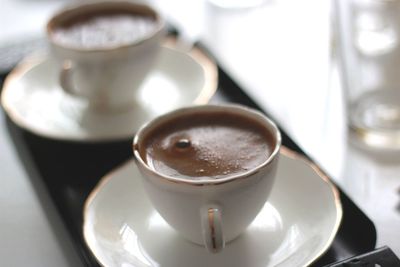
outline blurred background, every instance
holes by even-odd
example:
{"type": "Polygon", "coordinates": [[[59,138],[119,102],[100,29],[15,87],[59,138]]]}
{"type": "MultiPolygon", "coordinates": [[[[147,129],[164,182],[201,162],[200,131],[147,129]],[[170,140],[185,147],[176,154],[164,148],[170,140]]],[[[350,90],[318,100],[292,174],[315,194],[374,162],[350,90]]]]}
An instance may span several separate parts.
{"type": "MultiPolygon", "coordinates": [[[[341,56],[337,9],[337,1],[323,0],[281,0],[247,1],[245,7],[241,1],[171,0],[150,0],[146,2],[156,7],[180,33],[181,49],[189,49],[194,42],[199,41],[208,49],[228,75],[261,107],[266,110],[302,149],[329,174],[332,178],[375,224],[378,236],[377,246],[388,245],[396,254],[400,255],[400,160],[398,150],[386,150],[372,149],[350,135],[347,125],[347,105],[342,64],[340,60],[341,56]]],[[[61,0],[0,0],[0,71],[5,74],[24,56],[34,51],[46,49],[45,26],[51,15],[65,5],[83,1],[61,0]]],[[[20,190],[11,171],[15,166],[8,134],[2,132],[1,143],[7,153],[0,154],[0,160],[9,170],[7,184],[16,192],[20,190]]],[[[34,194],[29,193],[23,205],[23,209],[31,208],[38,213],[34,217],[39,228],[43,229],[46,222],[40,219],[42,210],[34,194]]],[[[48,260],[49,266],[64,257],[55,244],[47,247],[55,253],[48,260]]],[[[44,247],[32,247],[31,259],[40,263],[40,255],[46,254],[44,247]]],[[[27,192],[32,191],[25,174],[17,174],[18,179],[25,184],[27,192]]],[[[10,195],[5,198],[8,206],[18,208],[18,202],[10,195]]],[[[47,240],[56,240],[53,234],[48,234],[47,240]]],[[[31,225],[27,223],[19,226],[28,229],[31,225]]]]}

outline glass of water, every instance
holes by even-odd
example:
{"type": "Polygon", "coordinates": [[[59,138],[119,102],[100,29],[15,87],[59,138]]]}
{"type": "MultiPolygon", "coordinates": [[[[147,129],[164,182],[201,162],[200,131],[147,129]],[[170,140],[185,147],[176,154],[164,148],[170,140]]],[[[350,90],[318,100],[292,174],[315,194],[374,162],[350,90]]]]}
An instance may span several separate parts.
{"type": "Polygon", "coordinates": [[[348,126],[352,134],[369,146],[384,150],[400,150],[400,17],[400,0],[336,0],[336,5],[338,28],[338,38],[340,46],[340,54],[343,83],[346,93],[348,126]]]}

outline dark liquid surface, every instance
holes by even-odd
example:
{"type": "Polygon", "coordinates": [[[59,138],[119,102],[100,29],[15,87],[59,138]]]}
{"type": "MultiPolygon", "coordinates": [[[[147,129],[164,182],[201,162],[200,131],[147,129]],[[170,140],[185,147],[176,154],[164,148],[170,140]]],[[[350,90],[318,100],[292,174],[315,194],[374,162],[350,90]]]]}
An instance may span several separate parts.
{"type": "Polygon", "coordinates": [[[132,43],[146,37],[154,31],[156,27],[156,23],[152,17],[126,12],[114,12],[110,13],[105,13],[91,14],[84,17],[73,19],[66,23],[55,28],[53,34],[53,38],[56,43],[71,47],[91,49],[115,47],[132,43]]]}
{"type": "Polygon", "coordinates": [[[254,120],[233,114],[223,112],[212,114],[201,114],[174,119],[161,125],[147,135],[139,150],[142,157],[149,166],[158,172],[168,176],[193,179],[217,179],[246,172],[260,165],[268,159],[274,146],[272,134],[262,125],[254,120]]]}

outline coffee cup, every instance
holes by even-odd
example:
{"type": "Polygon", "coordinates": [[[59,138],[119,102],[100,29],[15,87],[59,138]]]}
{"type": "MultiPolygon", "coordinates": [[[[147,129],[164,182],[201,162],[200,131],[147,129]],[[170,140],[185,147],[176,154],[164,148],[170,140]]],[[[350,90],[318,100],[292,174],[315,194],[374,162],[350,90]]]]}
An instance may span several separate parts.
{"type": "Polygon", "coordinates": [[[128,2],[111,1],[107,2],[95,2],[77,5],[64,9],[50,19],[47,25],[47,34],[51,50],[60,66],[60,86],[67,94],[86,100],[89,107],[102,111],[115,111],[129,109],[135,105],[136,91],[154,66],[160,51],[160,45],[165,35],[165,22],[158,12],[153,8],[147,5],[128,2]]]}
{"type": "Polygon", "coordinates": [[[238,237],[254,219],[266,202],[274,183],[281,143],[281,135],[276,125],[262,113],[239,105],[206,105],[179,109],[158,117],[143,126],[136,134],[133,141],[133,151],[145,190],[155,208],[166,221],[186,239],[197,244],[204,245],[212,254],[221,251],[226,243],[238,237]]]}

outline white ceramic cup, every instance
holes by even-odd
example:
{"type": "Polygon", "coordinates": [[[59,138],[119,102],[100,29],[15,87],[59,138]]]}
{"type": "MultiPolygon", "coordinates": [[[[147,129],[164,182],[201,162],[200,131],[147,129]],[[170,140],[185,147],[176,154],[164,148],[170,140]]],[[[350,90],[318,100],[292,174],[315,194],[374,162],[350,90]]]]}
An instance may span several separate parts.
{"type": "Polygon", "coordinates": [[[218,252],[224,247],[225,243],[231,241],[241,234],[252,221],[264,205],[271,191],[275,177],[281,143],[281,135],[275,124],[260,112],[238,105],[206,105],[179,109],[158,117],[141,128],[134,137],[133,148],[137,165],[142,175],[144,187],[155,208],[167,222],[187,239],[195,243],[203,245],[211,252],[218,252]],[[167,121],[185,115],[195,116],[199,113],[214,114],[218,112],[227,112],[243,116],[262,125],[270,132],[274,139],[272,153],[261,165],[242,174],[238,174],[218,179],[199,180],[171,177],[158,172],[146,164],[139,152],[146,135],[167,121]]]}
{"type": "Polygon", "coordinates": [[[96,2],[81,4],[64,9],[50,19],[47,25],[47,34],[53,54],[60,64],[60,84],[64,91],[71,95],[78,96],[88,101],[90,107],[102,111],[124,110],[135,106],[136,91],[147,75],[155,65],[160,49],[160,45],[165,35],[165,22],[158,12],[150,6],[142,4],[137,4],[130,2],[110,1],[108,2],[96,2]],[[103,12],[123,12],[150,18],[155,24],[154,29],[144,36],[131,42],[118,45],[92,48],[88,47],[68,45],[59,41],[55,36],[57,28],[66,23],[72,22],[86,16],[95,16],[103,12]]]}

